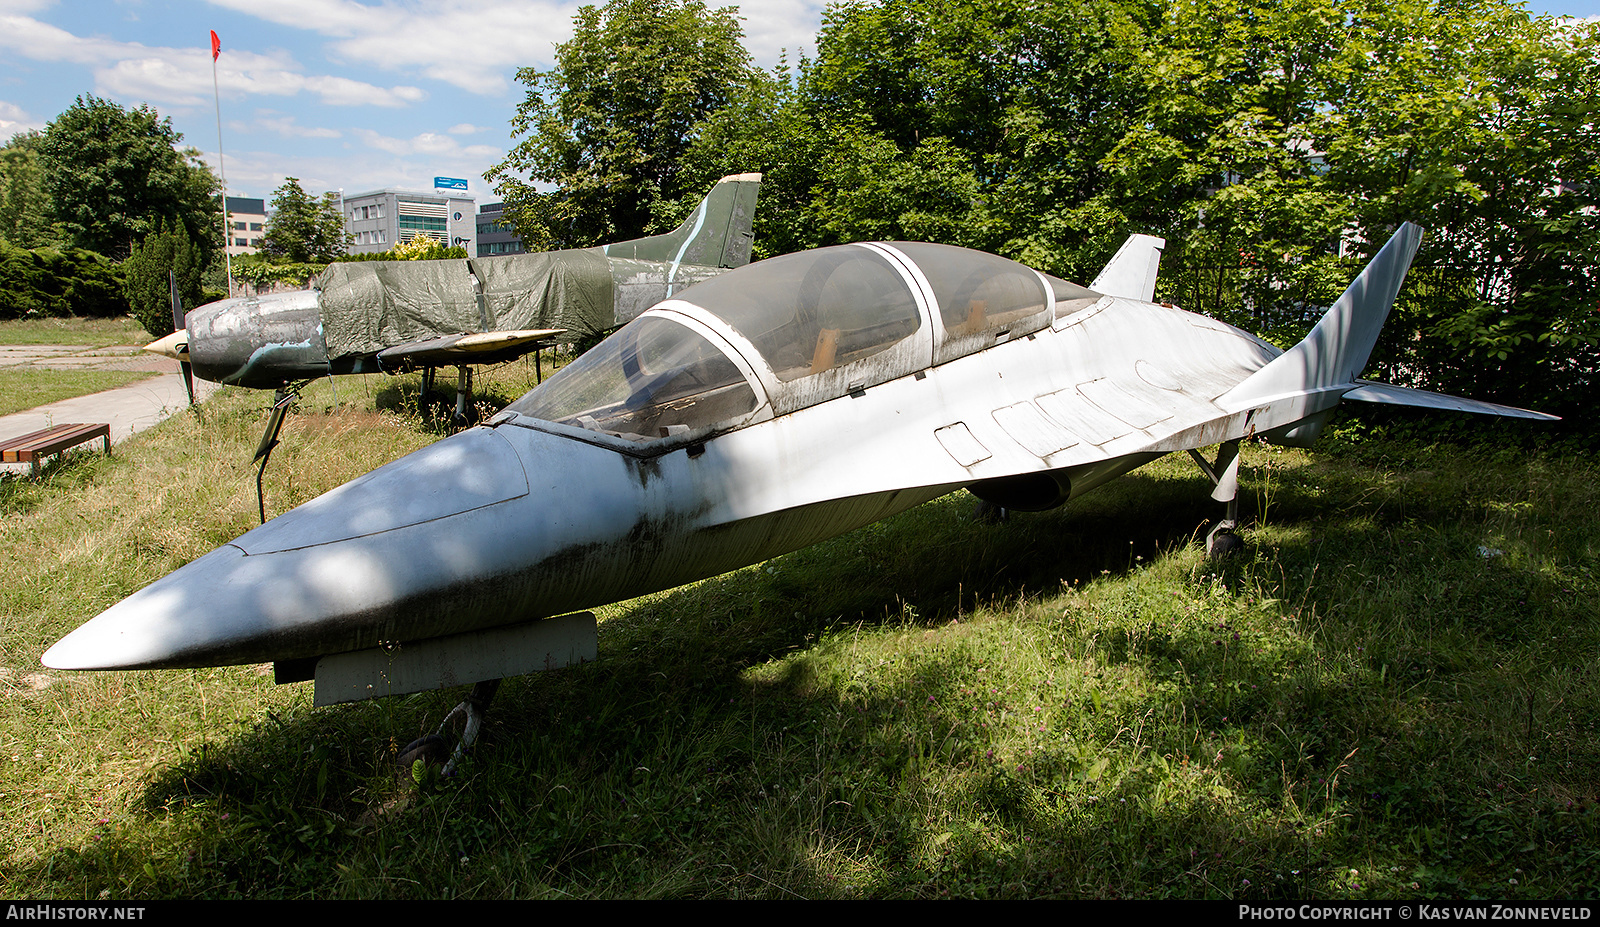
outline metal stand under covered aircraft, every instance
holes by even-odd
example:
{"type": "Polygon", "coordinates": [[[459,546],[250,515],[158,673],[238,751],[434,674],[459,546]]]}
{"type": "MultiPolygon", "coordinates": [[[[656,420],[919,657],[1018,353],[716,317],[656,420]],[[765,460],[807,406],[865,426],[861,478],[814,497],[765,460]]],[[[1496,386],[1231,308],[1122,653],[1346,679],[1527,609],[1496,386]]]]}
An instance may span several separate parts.
{"type": "Polygon", "coordinates": [[[997,507],[1026,511],[1048,510],[1172,451],[1193,452],[1230,514],[1210,543],[1233,533],[1240,440],[1301,444],[1314,438],[1341,399],[1356,399],[1543,419],[1550,416],[1357,379],[1421,239],[1420,228],[1403,226],[1301,343],[1286,352],[1219,321],[1151,302],[1161,240],[1136,235],[1088,289],[990,254],[923,242],[856,244],[781,256],[724,274],[661,301],[486,423],[437,442],[266,523],[137,592],[78,628],[43,655],[57,669],[176,668],[273,661],[283,680],[313,678],[318,704],[476,682],[594,658],[594,624],[584,609],[718,574],[824,540],[964,487],[997,507]],[[1207,463],[1197,450],[1219,444],[1219,458],[1207,463]]]}

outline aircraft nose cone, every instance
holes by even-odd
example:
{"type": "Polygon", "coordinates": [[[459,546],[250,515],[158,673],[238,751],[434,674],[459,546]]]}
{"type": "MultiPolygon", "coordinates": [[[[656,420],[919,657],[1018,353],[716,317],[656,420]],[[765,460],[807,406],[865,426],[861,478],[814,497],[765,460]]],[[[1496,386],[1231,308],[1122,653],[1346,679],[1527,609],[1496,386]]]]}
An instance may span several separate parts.
{"type": "Polygon", "coordinates": [[[188,360],[188,332],[184,329],[178,329],[172,333],[145,346],[142,350],[169,357],[176,360],[184,361],[188,360]]]}
{"type": "Polygon", "coordinates": [[[205,581],[190,584],[170,582],[181,573],[197,578],[223,575],[245,557],[242,551],[226,545],[194,561],[187,566],[117,604],[63,638],[43,654],[41,661],[47,667],[63,670],[101,670],[141,668],[168,664],[173,654],[196,636],[185,625],[185,617],[192,615],[204,597],[205,581]]]}
{"type": "Polygon", "coordinates": [[[58,670],[172,668],[248,663],[360,649],[397,636],[397,620],[416,620],[417,636],[430,636],[428,621],[468,621],[494,606],[493,596],[439,598],[483,576],[505,572],[502,549],[511,528],[530,522],[518,501],[528,496],[528,482],[519,454],[496,432],[480,427],[448,438],[366,475],[277,518],[155,582],[97,616],[45,652],[43,663],[58,670]]]}

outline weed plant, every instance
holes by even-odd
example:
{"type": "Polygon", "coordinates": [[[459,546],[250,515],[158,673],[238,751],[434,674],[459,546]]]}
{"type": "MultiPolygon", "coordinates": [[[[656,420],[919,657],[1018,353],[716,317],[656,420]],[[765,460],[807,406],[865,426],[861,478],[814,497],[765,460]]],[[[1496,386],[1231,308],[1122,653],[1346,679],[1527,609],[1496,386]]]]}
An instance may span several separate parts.
{"type": "MultiPolygon", "coordinates": [[[[714,579],[603,609],[597,663],[506,681],[472,761],[453,780],[392,765],[399,746],[434,727],[462,693],[436,692],[313,710],[307,685],[274,686],[269,666],[77,675],[43,670],[37,658],[50,643],[109,604],[250,527],[255,520],[253,450],[266,415],[261,395],[230,391],[103,456],[75,456],[39,480],[0,481],[0,541],[7,556],[0,623],[0,881],[6,895],[72,898],[942,898],[1592,898],[1600,887],[1600,779],[1596,463],[1586,457],[1469,456],[1441,446],[1310,453],[1250,446],[1243,475],[1247,552],[1219,566],[1203,557],[1198,540],[1219,512],[1205,480],[1184,457],[1165,458],[1056,511],[980,524],[962,492],[817,546],[714,579]]],[[[283,510],[434,439],[444,426],[419,412],[415,381],[344,378],[306,392],[267,473],[269,513],[283,510]]],[[[492,403],[521,393],[486,383],[492,403]]]]}

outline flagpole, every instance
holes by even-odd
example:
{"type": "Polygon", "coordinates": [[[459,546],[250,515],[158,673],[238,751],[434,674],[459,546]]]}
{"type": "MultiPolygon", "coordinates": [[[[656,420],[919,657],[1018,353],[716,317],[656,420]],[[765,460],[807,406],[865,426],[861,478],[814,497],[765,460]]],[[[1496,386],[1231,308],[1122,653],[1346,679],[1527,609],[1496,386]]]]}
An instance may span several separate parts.
{"type": "Polygon", "coordinates": [[[213,57],[213,72],[214,94],[218,132],[219,173],[222,186],[222,219],[224,235],[223,241],[228,290],[229,297],[234,296],[234,282],[231,272],[231,254],[229,250],[232,230],[228,218],[228,212],[226,204],[226,187],[225,164],[222,142],[222,126],[220,116],[220,97],[217,74],[217,62],[220,52],[220,40],[213,29],[210,34],[213,57]]]}

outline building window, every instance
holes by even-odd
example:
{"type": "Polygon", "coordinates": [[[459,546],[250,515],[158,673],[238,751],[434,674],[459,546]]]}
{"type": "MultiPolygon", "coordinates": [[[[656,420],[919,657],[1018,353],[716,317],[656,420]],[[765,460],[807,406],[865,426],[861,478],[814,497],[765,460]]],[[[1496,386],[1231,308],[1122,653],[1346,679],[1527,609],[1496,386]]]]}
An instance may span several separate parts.
{"type": "Polygon", "coordinates": [[[434,232],[447,232],[447,220],[442,217],[416,216],[410,215],[401,215],[398,220],[400,229],[434,232]]]}
{"type": "Polygon", "coordinates": [[[236,222],[233,224],[233,228],[238,231],[242,231],[246,230],[246,222],[236,222]]]}
{"type": "Polygon", "coordinates": [[[250,223],[249,227],[249,231],[255,232],[259,232],[263,230],[263,225],[260,223],[250,223]]]}

